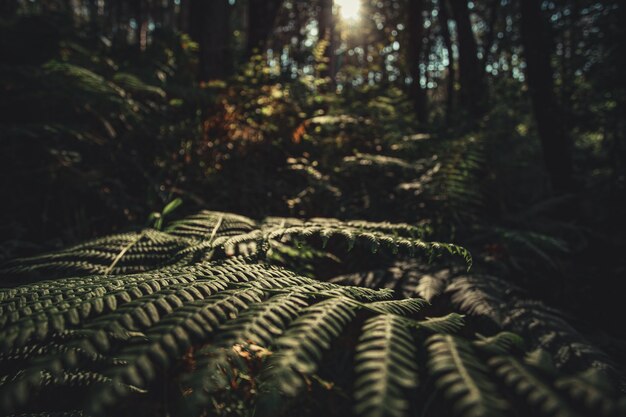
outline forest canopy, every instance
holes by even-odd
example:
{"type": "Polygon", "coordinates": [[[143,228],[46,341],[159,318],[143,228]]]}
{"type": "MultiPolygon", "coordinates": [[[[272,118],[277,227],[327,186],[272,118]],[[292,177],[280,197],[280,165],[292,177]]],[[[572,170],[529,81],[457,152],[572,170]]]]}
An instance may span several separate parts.
{"type": "Polygon", "coordinates": [[[626,160],[625,1],[611,0],[0,0],[0,185],[3,195],[0,229],[0,415],[149,415],[178,416],[327,415],[388,416],[626,416],[626,329],[620,325],[622,297],[618,284],[626,272],[626,160]]]}

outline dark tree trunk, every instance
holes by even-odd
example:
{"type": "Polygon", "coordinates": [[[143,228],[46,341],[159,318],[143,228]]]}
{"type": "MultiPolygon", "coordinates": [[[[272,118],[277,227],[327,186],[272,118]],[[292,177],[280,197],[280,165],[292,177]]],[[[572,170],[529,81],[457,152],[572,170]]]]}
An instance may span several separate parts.
{"type": "Polygon", "coordinates": [[[144,0],[136,0],[132,2],[133,6],[133,12],[136,24],[135,31],[135,40],[140,51],[144,51],[147,43],[147,31],[148,27],[147,10],[147,6],[144,0]]]}
{"type": "Polygon", "coordinates": [[[559,192],[571,191],[572,173],[572,144],[562,125],[563,117],[562,111],[557,102],[554,89],[553,70],[550,63],[551,57],[551,37],[547,25],[542,15],[540,0],[526,0],[520,3],[522,40],[526,65],[526,79],[532,103],[538,131],[541,141],[545,162],[554,191],[559,192]]]}
{"type": "Polygon", "coordinates": [[[99,33],[99,21],[98,8],[98,4],[96,0],[91,0],[88,2],[89,18],[89,22],[94,36],[97,36],[99,33]]]}
{"type": "Polygon", "coordinates": [[[190,33],[190,25],[189,6],[190,0],[181,0],[179,8],[178,17],[178,26],[181,32],[186,33],[190,33]]]}
{"type": "Polygon", "coordinates": [[[483,71],[485,66],[488,61],[491,49],[493,45],[495,39],[496,31],[496,24],[497,24],[500,5],[500,0],[493,0],[491,4],[489,12],[490,12],[487,30],[483,46],[483,56],[481,62],[482,67],[483,71]]]}
{"type": "Polygon", "coordinates": [[[327,67],[322,75],[330,78],[334,82],[335,68],[335,59],[334,54],[335,50],[334,39],[334,31],[333,4],[333,0],[320,0],[320,7],[318,20],[319,28],[319,40],[326,40],[328,43],[325,50],[325,55],[327,62],[327,67]]]}
{"type": "Polygon", "coordinates": [[[450,14],[445,0],[439,0],[439,16],[443,40],[448,56],[448,63],[447,67],[448,73],[446,89],[447,87],[446,102],[446,120],[449,121],[454,108],[456,75],[454,57],[453,53],[452,40],[449,27],[450,14]]]}
{"type": "Polygon", "coordinates": [[[250,56],[254,54],[255,50],[260,53],[267,47],[267,43],[274,28],[278,13],[282,4],[282,0],[249,0],[247,50],[247,55],[250,56]]]}
{"type": "Polygon", "coordinates": [[[421,76],[420,67],[420,63],[423,51],[424,39],[424,20],[423,18],[424,0],[409,0],[407,14],[408,43],[407,48],[407,64],[410,75],[413,80],[409,92],[414,104],[414,107],[418,120],[423,123],[428,120],[426,91],[421,85],[420,80],[421,76]]]}
{"type": "Polygon", "coordinates": [[[477,45],[472,28],[471,23],[467,0],[450,0],[453,16],[456,23],[459,52],[459,79],[461,88],[460,95],[460,100],[463,107],[474,117],[481,117],[485,111],[485,101],[486,95],[484,83],[484,73],[478,55],[477,45]]]}
{"type": "Polygon", "coordinates": [[[190,30],[190,35],[199,45],[199,61],[198,76],[201,81],[226,77],[230,74],[232,63],[230,45],[229,15],[230,10],[228,0],[191,0],[189,4],[190,30]]]}
{"type": "Polygon", "coordinates": [[[17,10],[18,3],[17,0],[1,0],[0,3],[0,15],[6,18],[14,16],[17,10]]]}

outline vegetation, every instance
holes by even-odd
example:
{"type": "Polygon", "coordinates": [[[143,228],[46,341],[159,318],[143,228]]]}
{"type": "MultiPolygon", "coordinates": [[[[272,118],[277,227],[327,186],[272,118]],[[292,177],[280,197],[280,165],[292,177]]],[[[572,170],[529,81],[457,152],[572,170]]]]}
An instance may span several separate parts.
{"type": "Polygon", "coordinates": [[[2,205],[0,256],[0,416],[248,416],[257,415],[456,416],[626,416],[626,334],[619,324],[621,300],[617,279],[623,274],[626,148],[624,143],[623,4],[617,1],[314,0],[40,1],[0,0],[0,134],[2,205]]]}

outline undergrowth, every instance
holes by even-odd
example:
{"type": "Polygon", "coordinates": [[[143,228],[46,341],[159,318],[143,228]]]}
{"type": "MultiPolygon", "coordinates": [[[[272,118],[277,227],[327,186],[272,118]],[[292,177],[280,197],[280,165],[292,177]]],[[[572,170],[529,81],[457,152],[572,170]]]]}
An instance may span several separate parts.
{"type": "Polygon", "coordinates": [[[621,375],[613,363],[572,328],[559,312],[524,298],[523,293],[496,279],[466,272],[471,265],[470,253],[457,245],[428,241],[428,230],[413,225],[325,219],[268,218],[260,222],[239,215],[206,211],[172,222],[162,231],[152,229],[101,238],[59,252],[10,262],[4,266],[0,315],[0,406],[5,415],[312,415],[323,413],[369,416],[440,415],[469,416],[517,415],[521,416],[622,415],[626,401],[617,388],[621,375]],[[383,268],[379,282],[359,282],[362,271],[326,280],[293,272],[295,253],[288,248],[303,248],[301,253],[311,253],[310,264],[332,253],[337,264],[341,259],[376,257],[383,268]],[[386,273],[384,264],[395,257],[399,263],[386,273]]]}

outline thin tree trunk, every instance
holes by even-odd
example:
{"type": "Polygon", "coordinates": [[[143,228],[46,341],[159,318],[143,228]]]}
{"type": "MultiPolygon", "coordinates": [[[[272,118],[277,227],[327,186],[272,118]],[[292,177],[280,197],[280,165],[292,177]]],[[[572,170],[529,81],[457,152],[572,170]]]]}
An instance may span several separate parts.
{"type": "Polygon", "coordinates": [[[181,0],[180,5],[178,19],[178,26],[181,32],[186,33],[190,33],[190,23],[191,19],[189,15],[189,7],[190,0],[181,0]]]}
{"type": "Polygon", "coordinates": [[[538,131],[541,141],[545,163],[555,192],[566,192],[571,190],[572,180],[572,143],[562,126],[563,116],[562,111],[557,102],[554,89],[553,70],[550,63],[552,39],[541,12],[541,0],[526,0],[520,3],[522,40],[526,65],[526,79],[532,103],[538,131]]]}
{"type": "Polygon", "coordinates": [[[199,63],[198,76],[201,81],[226,77],[230,74],[232,61],[230,52],[229,5],[228,0],[191,0],[189,5],[190,27],[190,35],[199,45],[199,63]]]}
{"type": "Polygon", "coordinates": [[[426,91],[421,85],[420,80],[421,76],[420,63],[423,51],[424,39],[424,20],[423,18],[424,0],[409,0],[407,17],[408,21],[407,27],[408,31],[407,59],[409,72],[412,79],[412,83],[409,92],[414,104],[414,107],[418,120],[423,123],[428,120],[427,103],[426,91]]]}
{"type": "Polygon", "coordinates": [[[449,27],[450,14],[445,0],[439,0],[439,16],[443,40],[448,56],[448,63],[447,67],[448,73],[446,88],[447,88],[446,101],[446,120],[449,121],[454,109],[456,75],[454,54],[453,53],[452,40],[449,27]]]}
{"type": "Polygon", "coordinates": [[[256,52],[262,52],[267,46],[268,40],[275,26],[276,19],[281,6],[282,6],[282,0],[249,0],[248,25],[248,33],[246,49],[248,57],[252,55],[256,52]]]}
{"type": "Polygon", "coordinates": [[[493,0],[491,4],[488,26],[487,28],[488,32],[487,32],[483,46],[483,56],[481,61],[481,65],[484,71],[485,66],[488,61],[489,55],[494,42],[496,31],[496,26],[497,22],[500,3],[501,0],[493,0]]]}
{"type": "Polygon", "coordinates": [[[461,103],[465,109],[467,109],[471,115],[478,118],[485,114],[485,98],[484,73],[478,55],[477,45],[472,28],[471,23],[467,0],[450,0],[453,15],[456,23],[459,51],[459,77],[461,88],[460,95],[461,103]]]}

